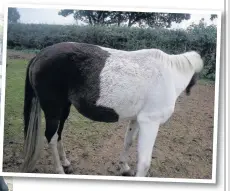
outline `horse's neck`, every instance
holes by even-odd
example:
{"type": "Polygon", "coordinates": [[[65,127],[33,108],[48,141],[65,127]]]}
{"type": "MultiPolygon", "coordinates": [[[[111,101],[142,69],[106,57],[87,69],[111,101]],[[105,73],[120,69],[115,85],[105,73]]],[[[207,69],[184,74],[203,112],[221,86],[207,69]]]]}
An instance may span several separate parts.
{"type": "Polygon", "coordinates": [[[195,71],[195,70],[192,65],[191,61],[195,62],[201,65],[202,67],[202,61],[198,54],[193,52],[174,55],[170,55],[156,49],[153,49],[151,55],[156,59],[161,61],[160,64],[162,64],[166,67],[170,68],[172,72],[173,82],[174,80],[177,96],[178,96],[185,90],[189,83],[195,71]]]}
{"type": "Polygon", "coordinates": [[[185,90],[189,83],[194,73],[194,70],[191,69],[191,64],[187,58],[183,55],[182,54],[180,55],[169,55],[168,57],[168,61],[170,61],[165,63],[167,63],[171,62],[170,64],[173,71],[173,75],[176,91],[177,96],[178,96],[185,90]]]}

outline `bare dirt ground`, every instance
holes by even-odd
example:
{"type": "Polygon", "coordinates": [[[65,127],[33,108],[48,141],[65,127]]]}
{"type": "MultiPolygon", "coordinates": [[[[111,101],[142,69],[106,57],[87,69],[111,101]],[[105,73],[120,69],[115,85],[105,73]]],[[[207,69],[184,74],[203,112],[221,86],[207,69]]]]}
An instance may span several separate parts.
{"type": "MultiPolygon", "coordinates": [[[[157,138],[152,157],[152,161],[148,176],[153,177],[176,178],[211,179],[212,175],[213,132],[214,110],[214,96],[215,88],[213,83],[200,81],[193,89],[190,96],[181,95],[177,101],[175,112],[167,124],[161,126],[157,138]]],[[[68,159],[70,159],[74,170],[74,174],[81,175],[105,175],[116,176],[120,175],[119,169],[119,159],[120,153],[123,147],[123,143],[126,127],[126,123],[122,124],[114,123],[115,124],[96,123],[88,120],[80,115],[73,109],[66,123],[63,136],[68,159]]],[[[23,142],[22,138],[5,138],[4,143],[4,155],[3,172],[20,172],[20,166],[22,162],[22,148],[23,142]]],[[[37,163],[35,172],[40,173],[54,173],[53,168],[53,160],[48,149],[47,143],[45,143],[41,156],[37,163]]],[[[136,171],[136,141],[130,151],[130,166],[136,171]]],[[[25,57],[28,59],[31,55],[25,57]]]]}
{"type": "Polygon", "coordinates": [[[20,51],[20,52],[16,50],[8,50],[7,53],[7,58],[10,59],[24,59],[29,60],[35,56],[35,53],[28,52],[24,51],[25,52],[20,51]]]}

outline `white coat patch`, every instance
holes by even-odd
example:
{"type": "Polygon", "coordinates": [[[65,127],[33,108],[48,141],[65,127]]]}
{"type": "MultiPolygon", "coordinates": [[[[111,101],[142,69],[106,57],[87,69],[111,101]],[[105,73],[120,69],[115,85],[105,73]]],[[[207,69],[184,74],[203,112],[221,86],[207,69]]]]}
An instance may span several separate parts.
{"type": "MultiPolygon", "coordinates": [[[[97,105],[108,107],[113,109],[119,114],[119,119],[136,118],[139,113],[147,109],[151,113],[164,112],[162,113],[168,112],[168,108],[173,108],[177,97],[189,82],[196,69],[201,63],[199,59],[198,65],[191,65],[192,63],[188,53],[188,57],[175,55],[173,56],[167,54],[159,50],[155,49],[132,51],[124,51],[100,47],[104,50],[109,52],[110,56],[106,61],[105,65],[100,74],[100,97],[97,102],[97,105]],[[185,76],[187,80],[184,79],[185,76]]],[[[162,115],[163,121],[167,120],[162,115]]],[[[170,115],[172,114],[166,114],[166,116],[170,115]]]]}

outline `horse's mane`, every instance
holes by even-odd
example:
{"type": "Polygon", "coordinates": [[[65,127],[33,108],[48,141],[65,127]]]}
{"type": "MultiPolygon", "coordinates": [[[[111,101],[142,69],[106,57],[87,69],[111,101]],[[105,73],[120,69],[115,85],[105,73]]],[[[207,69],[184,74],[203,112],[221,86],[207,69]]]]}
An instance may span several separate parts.
{"type": "Polygon", "coordinates": [[[203,66],[203,61],[198,53],[194,51],[184,53],[175,55],[171,55],[164,52],[158,49],[151,49],[153,50],[152,53],[154,57],[158,60],[160,59],[162,62],[166,67],[170,67],[179,71],[184,72],[191,71],[191,69],[195,71],[194,72],[198,73],[202,70],[203,66]]]}
{"type": "Polygon", "coordinates": [[[120,54],[124,52],[129,54],[130,53],[135,55],[139,53],[141,53],[142,55],[143,52],[152,58],[156,59],[158,61],[160,60],[162,65],[163,64],[166,67],[172,67],[170,68],[175,69],[178,71],[186,73],[192,70],[197,73],[198,73],[202,70],[203,66],[203,61],[201,57],[197,52],[193,51],[187,52],[180,54],[174,54],[176,55],[171,54],[171,55],[166,53],[159,49],[145,49],[133,51],[126,51],[113,49],[104,47],[99,47],[110,52],[111,53],[116,53],[120,54]]]}

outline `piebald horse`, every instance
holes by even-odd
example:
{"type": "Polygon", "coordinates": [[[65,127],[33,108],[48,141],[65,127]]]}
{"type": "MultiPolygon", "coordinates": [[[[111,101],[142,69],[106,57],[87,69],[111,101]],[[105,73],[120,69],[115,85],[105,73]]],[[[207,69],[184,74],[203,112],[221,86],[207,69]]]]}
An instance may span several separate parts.
{"type": "Polygon", "coordinates": [[[123,175],[130,175],[131,170],[128,164],[128,151],[134,139],[138,136],[138,159],[136,176],[146,176],[150,166],[153,147],[158,133],[159,126],[167,121],[174,112],[175,104],[178,97],[184,90],[189,94],[191,87],[195,84],[198,73],[203,69],[203,62],[200,55],[194,51],[176,55],[169,55],[158,49],[146,49],[134,51],[125,51],[107,48],[90,44],[70,42],[63,42],[45,48],[39,53],[29,62],[26,75],[24,105],[24,133],[25,137],[24,148],[25,155],[24,162],[22,169],[23,172],[31,172],[34,168],[41,149],[41,137],[40,132],[41,108],[44,112],[46,125],[45,136],[49,144],[54,160],[54,170],[58,173],[62,174],[71,172],[71,165],[67,158],[61,137],[64,124],[69,114],[71,104],[75,107],[79,113],[88,118],[95,121],[110,123],[128,119],[130,122],[127,128],[124,143],[124,149],[121,154],[120,162],[123,175]]]}

